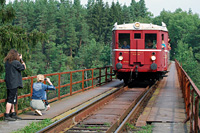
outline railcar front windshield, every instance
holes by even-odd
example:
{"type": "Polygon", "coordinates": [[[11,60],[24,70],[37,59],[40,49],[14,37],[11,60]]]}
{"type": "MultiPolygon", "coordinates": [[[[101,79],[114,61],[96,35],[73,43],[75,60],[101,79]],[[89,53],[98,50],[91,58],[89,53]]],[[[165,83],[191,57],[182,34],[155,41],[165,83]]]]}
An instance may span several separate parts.
{"type": "Polygon", "coordinates": [[[148,49],[156,49],[157,47],[157,34],[153,34],[152,32],[152,34],[148,33],[148,35],[146,32],[145,37],[145,48],[148,49]]]}
{"type": "Polygon", "coordinates": [[[118,47],[120,49],[130,49],[130,34],[128,33],[119,33],[118,47]]]}

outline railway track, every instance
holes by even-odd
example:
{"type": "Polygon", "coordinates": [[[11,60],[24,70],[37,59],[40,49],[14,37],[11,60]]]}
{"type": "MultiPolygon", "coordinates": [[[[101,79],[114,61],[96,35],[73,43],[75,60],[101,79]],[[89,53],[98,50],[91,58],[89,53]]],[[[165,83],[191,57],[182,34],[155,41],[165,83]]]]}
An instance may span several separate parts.
{"type": "Polygon", "coordinates": [[[37,132],[64,132],[68,133],[85,132],[121,132],[124,128],[126,123],[130,120],[135,120],[138,116],[138,114],[143,107],[143,105],[150,97],[153,92],[156,88],[157,82],[155,84],[150,87],[142,88],[135,88],[121,87],[115,88],[109,92],[104,96],[98,99],[98,98],[86,106],[82,105],[83,106],[82,108],[55,122],[49,126],[37,132]]]}

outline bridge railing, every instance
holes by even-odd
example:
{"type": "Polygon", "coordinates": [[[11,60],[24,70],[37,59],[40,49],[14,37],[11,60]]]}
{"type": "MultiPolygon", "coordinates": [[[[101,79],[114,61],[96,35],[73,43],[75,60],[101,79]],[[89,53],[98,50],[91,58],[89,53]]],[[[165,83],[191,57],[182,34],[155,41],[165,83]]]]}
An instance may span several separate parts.
{"type": "MultiPolygon", "coordinates": [[[[106,67],[87,69],[73,71],[56,73],[48,74],[44,74],[45,77],[49,77],[54,85],[56,89],[56,91],[48,91],[48,102],[52,102],[58,100],[60,100],[65,97],[70,96],[74,94],[94,87],[97,86],[104,84],[110,81],[112,81],[112,67],[110,66],[106,66],[106,67]]],[[[24,89],[18,89],[18,93],[20,91],[24,90],[22,95],[18,94],[18,102],[15,106],[15,109],[17,113],[21,113],[24,111],[30,110],[31,108],[29,104],[30,102],[33,90],[32,86],[35,81],[36,83],[36,77],[38,76],[32,76],[28,77],[22,77],[24,89]],[[19,103],[20,99],[23,102],[19,103]],[[25,105],[20,105],[23,104],[25,105]],[[26,108],[25,106],[26,103],[26,108]]],[[[5,98],[6,94],[6,90],[5,81],[0,79],[0,90],[4,90],[5,95],[4,96],[5,98]]],[[[1,108],[5,108],[6,99],[0,99],[0,106],[1,108]]],[[[0,109],[0,118],[4,116],[4,113],[5,109],[0,109]]]]}
{"type": "Polygon", "coordinates": [[[194,133],[200,132],[200,127],[199,110],[199,105],[200,95],[200,91],[196,86],[191,79],[184,70],[177,60],[175,60],[176,64],[180,86],[180,87],[182,90],[183,95],[185,104],[186,111],[187,115],[187,119],[185,121],[186,123],[189,119],[190,121],[190,132],[196,132],[194,133]]]}

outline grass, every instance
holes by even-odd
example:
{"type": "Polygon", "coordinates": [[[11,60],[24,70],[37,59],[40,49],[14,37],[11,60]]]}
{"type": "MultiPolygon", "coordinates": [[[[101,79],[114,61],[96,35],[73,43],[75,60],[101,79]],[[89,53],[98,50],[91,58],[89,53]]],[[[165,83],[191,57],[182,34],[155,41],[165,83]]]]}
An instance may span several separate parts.
{"type": "Polygon", "coordinates": [[[105,122],[104,125],[106,126],[110,126],[110,123],[105,122]]]}
{"type": "Polygon", "coordinates": [[[94,127],[96,126],[92,127],[88,126],[90,127],[86,127],[89,129],[100,129],[100,127],[94,127]]]}
{"type": "Polygon", "coordinates": [[[129,123],[126,123],[127,130],[128,129],[132,129],[130,130],[137,129],[135,126],[129,123]]]}
{"type": "Polygon", "coordinates": [[[52,119],[44,119],[44,120],[37,122],[33,122],[31,123],[27,126],[23,128],[13,132],[11,133],[34,133],[40,130],[49,125],[53,123],[51,120],[52,119]]]}
{"type": "Polygon", "coordinates": [[[145,125],[147,126],[142,126],[140,131],[137,131],[137,133],[152,133],[152,130],[153,126],[151,125],[145,125]]]}
{"type": "Polygon", "coordinates": [[[133,125],[134,124],[126,123],[126,130],[131,132],[142,133],[152,133],[152,130],[153,126],[151,125],[142,126],[141,128],[138,128],[133,125]]]}

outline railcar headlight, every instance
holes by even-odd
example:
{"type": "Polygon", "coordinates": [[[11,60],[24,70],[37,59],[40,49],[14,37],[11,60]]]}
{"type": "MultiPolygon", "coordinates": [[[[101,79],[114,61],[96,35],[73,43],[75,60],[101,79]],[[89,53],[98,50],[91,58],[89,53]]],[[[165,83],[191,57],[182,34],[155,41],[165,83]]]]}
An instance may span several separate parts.
{"type": "Polygon", "coordinates": [[[123,56],[119,56],[118,58],[120,61],[123,60],[123,56]]]}
{"type": "Polygon", "coordinates": [[[134,25],[135,30],[136,29],[139,29],[140,27],[140,23],[138,22],[137,21],[134,25]]]}
{"type": "Polygon", "coordinates": [[[154,56],[151,56],[151,60],[154,61],[156,60],[156,56],[152,55],[154,56]]]}

